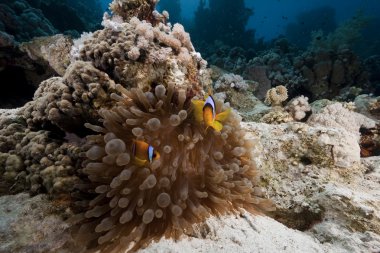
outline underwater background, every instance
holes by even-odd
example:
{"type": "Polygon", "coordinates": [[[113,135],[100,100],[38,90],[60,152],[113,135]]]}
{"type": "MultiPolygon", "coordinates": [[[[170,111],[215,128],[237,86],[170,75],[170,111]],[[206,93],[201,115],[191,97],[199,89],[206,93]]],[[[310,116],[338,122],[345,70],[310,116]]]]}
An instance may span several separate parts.
{"type": "MultiPolygon", "coordinates": [[[[343,99],[348,99],[347,89],[357,87],[351,97],[360,93],[372,93],[379,94],[379,68],[380,34],[377,30],[380,24],[380,2],[375,0],[355,0],[342,2],[337,0],[331,1],[313,1],[301,2],[293,0],[245,1],[210,0],[210,1],[161,0],[158,4],[158,11],[167,10],[170,15],[169,21],[173,24],[179,22],[185,26],[186,30],[190,33],[193,44],[209,64],[242,76],[248,80],[258,81],[252,74],[254,66],[265,66],[272,86],[283,83],[288,83],[291,97],[302,94],[309,96],[312,100],[323,97],[330,98],[341,96],[342,92],[346,92],[343,99]],[[318,59],[311,60],[311,55],[321,51],[333,53],[327,63],[331,65],[330,69],[312,70],[321,63],[318,59]],[[331,83],[334,75],[333,70],[334,62],[341,69],[351,69],[343,74],[340,70],[341,80],[335,80],[335,84],[331,83]],[[349,50],[344,54],[349,54],[350,60],[341,64],[336,61],[343,49],[349,50]],[[326,78],[325,73],[320,73],[321,78],[330,79],[325,81],[317,80],[319,70],[331,73],[326,78]],[[270,62],[264,62],[269,51],[273,52],[270,62]]],[[[100,28],[103,14],[108,8],[110,1],[98,0],[84,0],[80,1],[68,0],[61,1],[45,0],[0,0],[0,30],[3,42],[6,38],[18,43],[25,42],[37,37],[62,33],[77,39],[82,33],[94,31],[100,28]]],[[[29,100],[34,92],[33,85],[41,80],[31,72],[16,76],[26,85],[20,93],[10,90],[1,95],[1,107],[12,107],[12,103],[20,105],[29,100]],[[16,92],[18,97],[14,97],[16,92]]],[[[9,69],[0,73],[0,78],[6,80],[17,69],[9,69]]],[[[50,73],[39,73],[45,77],[50,73]]],[[[40,68],[40,72],[46,72],[40,68]]]]}

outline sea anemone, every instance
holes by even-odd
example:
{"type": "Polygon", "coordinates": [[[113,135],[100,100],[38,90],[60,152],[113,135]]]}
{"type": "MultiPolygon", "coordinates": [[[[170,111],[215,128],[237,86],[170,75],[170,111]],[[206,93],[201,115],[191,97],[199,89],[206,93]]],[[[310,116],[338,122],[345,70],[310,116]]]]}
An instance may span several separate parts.
{"type": "MultiPolygon", "coordinates": [[[[135,250],[163,236],[177,238],[180,234],[192,232],[192,225],[204,221],[207,216],[237,212],[242,208],[255,212],[267,211],[273,208],[272,202],[262,197],[262,192],[257,182],[258,176],[252,157],[253,141],[245,138],[245,133],[240,126],[240,117],[233,111],[226,121],[222,131],[218,132],[195,121],[192,113],[191,98],[188,91],[169,86],[157,85],[152,92],[144,92],[136,87],[128,91],[118,84],[117,89],[121,95],[114,94],[110,95],[116,102],[113,108],[100,110],[103,126],[85,125],[99,134],[87,137],[87,149],[83,172],[88,176],[89,184],[82,186],[95,198],[80,203],[87,203],[86,210],[78,216],[77,230],[74,234],[77,243],[83,243],[84,248],[92,250],[102,249],[106,252],[121,252],[126,249],[135,250]],[[160,158],[140,167],[133,162],[132,143],[136,140],[150,143],[160,154],[160,158]]],[[[220,101],[216,101],[217,113],[228,108],[220,101]]]]}

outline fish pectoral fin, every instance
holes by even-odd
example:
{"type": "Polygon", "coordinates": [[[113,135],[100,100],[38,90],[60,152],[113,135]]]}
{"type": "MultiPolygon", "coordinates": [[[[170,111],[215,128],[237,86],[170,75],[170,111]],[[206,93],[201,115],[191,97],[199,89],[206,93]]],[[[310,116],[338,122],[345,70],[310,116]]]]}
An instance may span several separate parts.
{"type": "Polygon", "coordinates": [[[192,102],[194,109],[194,116],[196,120],[196,121],[201,122],[203,121],[203,107],[205,102],[202,100],[192,100],[192,102]]]}
{"type": "Polygon", "coordinates": [[[136,157],[134,157],[134,163],[138,166],[144,166],[147,162],[147,160],[143,160],[136,157]]]}
{"type": "Polygon", "coordinates": [[[215,120],[211,125],[211,127],[215,130],[219,132],[223,129],[223,126],[221,122],[215,120]]]}
{"type": "Polygon", "coordinates": [[[227,110],[220,113],[215,116],[215,120],[218,121],[222,122],[226,120],[230,114],[231,112],[231,108],[227,109],[227,110]]]}

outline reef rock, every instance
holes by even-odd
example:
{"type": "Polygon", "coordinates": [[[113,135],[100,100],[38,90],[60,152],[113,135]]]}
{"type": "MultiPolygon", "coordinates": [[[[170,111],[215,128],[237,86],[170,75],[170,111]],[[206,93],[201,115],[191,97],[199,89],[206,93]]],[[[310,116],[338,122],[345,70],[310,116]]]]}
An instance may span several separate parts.
{"type": "MultiPolygon", "coordinates": [[[[377,122],[347,110],[346,114],[351,114],[348,119],[344,112],[341,116],[350,121],[345,123],[337,118],[338,114],[322,114],[328,124],[316,125],[309,120],[310,124],[292,122],[275,125],[251,123],[243,123],[244,128],[251,132],[252,138],[256,137],[259,143],[257,151],[261,155],[257,157],[257,162],[262,173],[262,183],[270,197],[278,205],[273,217],[292,228],[296,228],[316,237],[321,243],[330,244],[341,249],[333,252],[377,252],[380,248],[380,222],[379,209],[380,203],[378,183],[380,157],[360,158],[359,129],[366,121],[369,127],[377,122]]],[[[339,103],[331,106],[343,109],[339,103]]]]}

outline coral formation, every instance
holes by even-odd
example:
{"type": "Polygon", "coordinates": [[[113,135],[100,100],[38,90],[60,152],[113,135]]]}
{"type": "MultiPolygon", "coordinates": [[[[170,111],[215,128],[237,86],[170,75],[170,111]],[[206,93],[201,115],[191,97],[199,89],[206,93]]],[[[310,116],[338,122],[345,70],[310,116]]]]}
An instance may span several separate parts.
{"type": "Polygon", "coordinates": [[[12,35],[19,42],[31,40],[35,37],[53,35],[60,32],[77,36],[84,31],[88,31],[92,30],[98,25],[99,19],[102,15],[102,11],[98,0],[64,0],[59,2],[47,0],[36,1],[32,0],[3,0],[0,6],[0,30],[12,35]]]}
{"type": "Polygon", "coordinates": [[[199,2],[198,8],[195,13],[195,22],[193,32],[196,37],[194,38],[197,44],[203,42],[212,43],[216,40],[220,40],[229,45],[230,46],[240,46],[248,48],[254,43],[254,30],[245,29],[249,18],[253,13],[252,9],[248,8],[243,0],[239,0],[232,2],[228,0],[215,0],[205,1],[203,0],[199,2]],[[226,20],[225,10],[232,10],[233,9],[234,11],[230,13],[228,25],[220,25],[226,20]]]}
{"type": "MultiPolygon", "coordinates": [[[[237,212],[244,209],[254,212],[262,212],[273,209],[272,203],[265,198],[258,184],[259,177],[254,164],[252,149],[253,141],[245,139],[245,132],[240,129],[241,118],[234,112],[223,122],[224,126],[221,133],[208,128],[194,119],[191,100],[203,97],[205,88],[209,85],[206,63],[194,49],[189,35],[180,24],[171,25],[166,23],[167,14],[154,11],[156,1],[127,1],[115,0],[111,5],[114,16],[104,14],[103,29],[86,35],[74,42],[69,54],[67,49],[71,42],[60,36],[52,39],[53,45],[49,47],[44,45],[45,38],[37,46],[26,44],[22,47],[29,54],[46,60],[61,76],[53,77],[41,83],[32,100],[19,111],[19,118],[23,119],[17,139],[8,135],[13,124],[8,122],[3,128],[7,137],[3,147],[10,155],[2,155],[0,161],[5,170],[0,179],[17,186],[26,181],[24,189],[32,193],[47,192],[54,196],[74,191],[73,198],[78,200],[74,210],[80,213],[70,219],[76,244],[84,249],[122,250],[127,249],[131,242],[135,241],[134,250],[164,236],[177,238],[183,233],[190,232],[193,224],[204,221],[208,216],[237,212]],[[142,165],[136,162],[132,148],[135,141],[142,141],[154,148],[160,157],[142,165]],[[51,61],[49,57],[58,58],[61,54],[65,55],[63,63],[51,61]],[[82,161],[81,153],[84,149],[85,155],[82,169],[77,169],[82,161]],[[61,44],[64,50],[57,49],[61,44]]],[[[250,87],[240,78],[234,75],[235,89],[244,90],[250,87]]],[[[217,113],[226,109],[228,105],[216,100],[217,113]]]]}
{"type": "Polygon", "coordinates": [[[375,127],[376,123],[377,122],[363,115],[349,110],[343,107],[342,103],[333,103],[323,108],[321,112],[312,114],[308,120],[308,124],[315,126],[321,126],[341,128],[355,135],[357,140],[359,140],[360,134],[359,130],[362,127],[370,129],[375,127]]]}
{"type": "MultiPolygon", "coordinates": [[[[168,24],[169,13],[155,11],[156,0],[114,0],[111,5],[112,13],[103,15],[103,29],[92,33],[86,33],[74,41],[63,35],[35,39],[31,42],[20,44],[8,33],[0,32],[0,74],[15,75],[14,69],[40,66],[47,71],[32,100],[18,110],[0,110],[0,196],[24,191],[34,194],[46,193],[53,208],[32,209],[32,218],[41,209],[43,217],[52,215],[45,210],[57,210],[58,218],[50,221],[64,230],[50,235],[56,243],[39,240],[43,246],[32,244],[41,251],[92,251],[116,252],[141,249],[162,238],[177,239],[184,234],[198,239],[212,236],[207,223],[229,213],[237,216],[237,220],[253,231],[260,220],[267,219],[266,224],[276,224],[268,218],[250,218],[244,209],[254,214],[275,210],[273,202],[267,199],[268,194],[279,208],[271,216],[294,229],[304,230],[322,242],[330,240],[326,248],[356,252],[376,250],[380,244],[378,198],[380,140],[379,121],[379,99],[371,95],[358,97],[350,103],[358,94],[377,89],[367,81],[377,80],[375,76],[367,76],[362,63],[350,49],[296,51],[284,37],[273,42],[273,49],[259,53],[217,42],[220,47],[210,53],[213,63],[238,71],[241,75],[227,73],[216,67],[206,69],[206,62],[194,48],[189,35],[181,24],[168,24]],[[194,106],[196,100],[202,104],[207,91],[215,91],[215,112],[194,106]],[[220,132],[206,126],[218,119],[214,116],[227,111],[232,113],[219,123],[224,125],[220,132]],[[310,102],[323,96],[346,101],[342,103],[326,100],[310,102]],[[266,106],[252,94],[260,96],[270,107],[266,106]],[[259,122],[243,123],[242,119],[259,122]]],[[[240,19],[240,38],[250,34],[241,27],[248,17],[246,12],[240,19]]],[[[22,13],[27,6],[20,0],[11,5],[22,13]]],[[[227,2],[210,1],[210,10],[225,6],[227,2]]],[[[375,73],[377,59],[367,60],[375,73]]],[[[19,195],[14,200],[29,204],[23,197],[19,195]]],[[[209,9],[203,8],[201,0],[200,12],[206,15],[209,9]]],[[[0,246],[0,250],[14,249],[13,244],[7,247],[0,246]]],[[[0,226],[0,239],[12,240],[2,234],[0,226]]],[[[47,201],[36,196],[36,203],[47,201]]],[[[242,244],[236,236],[230,240],[242,244]]],[[[239,0],[241,13],[245,8],[239,0]]],[[[47,4],[42,0],[32,4],[47,4]]],[[[0,201],[10,201],[5,195],[0,201]]],[[[21,242],[21,250],[28,248],[21,242]]]]}
{"type": "Polygon", "coordinates": [[[285,32],[287,39],[296,45],[300,47],[306,48],[309,44],[311,40],[310,33],[312,31],[322,31],[325,33],[333,32],[337,25],[335,18],[336,12],[334,8],[330,6],[322,6],[310,10],[304,11],[297,15],[296,22],[289,23],[286,27],[286,32],[285,32]]]}
{"type": "Polygon", "coordinates": [[[353,44],[361,37],[361,30],[369,23],[369,18],[364,15],[360,10],[352,18],[341,25],[334,31],[325,36],[322,30],[314,30],[311,35],[312,39],[310,45],[313,50],[320,49],[338,51],[339,49],[343,49],[352,48],[353,44]]]}
{"type": "Polygon", "coordinates": [[[129,23],[117,19],[112,22],[119,22],[117,31],[107,26],[104,30],[97,31],[84,40],[82,45],[77,45],[81,50],[74,50],[73,52],[79,52],[79,60],[92,61],[95,67],[109,74],[112,79],[126,87],[132,84],[137,84],[139,88],[148,91],[153,83],[174,83],[183,87],[193,87],[194,91],[203,87],[197,87],[206,63],[194,49],[190,40],[189,34],[185,32],[183,26],[179,24],[174,25],[172,28],[162,22],[155,26],[145,20],[141,21],[134,16],[129,23]]]}
{"type": "MultiPolygon", "coordinates": [[[[290,98],[301,95],[306,95],[312,100],[324,98],[334,98],[344,92],[347,87],[360,86],[364,90],[373,90],[368,81],[368,74],[359,58],[350,49],[344,49],[337,51],[328,51],[322,50],[306,51],[301,54],[284,54],[272,50],[250,60],[245,76],[250,79],[247,75],[252,67],[265,67],[267,71],[266,76],[270,81],[272,87],[285,84],[289,91],[290,98]]],[[[354,98],[351,95],[349,99],[354,98]]]]}
{"type": "Polygon", "coordinates": [[[2,115],[3,120],[0,124],[0,168],[4,169],[0,175],[0,182],[4,188],[0,187],[0,194],[9,193],[16,193],[22,191],[28,191],[32,194],[44,192],[48,192],[57,196],[62,193],[69,193],[79,181],[79,177],[75,174],[76,169],[80,164],[79,156],[81,149],[71,143],[65,142],[59,139],[59,136],[55,136],[50,132],[43,130],[34,130],[28,129],[24,120],[20,115],[22,111],[18,110],[17,116],[9,117],[2,115]]]}
{"type": "Polygon", "coordinates": [[[294,119],[297,121],[299,121],[305,118],[307,113],[311,111],[311,107],[308,102],[309,99],[307,97],[303,96],[298,96],[300,97],[297,97],[288,102],[287,106],[284,108],[288,111],[289,111],[293,118],[294,119]]]}
{"type": "Polygon", "coordinates": [[[48,124],[53,124],[59,128],[67,132],[80,132],[85,122],[95,122],[98,117],[97,111],[102,106],[108,106],[111,102],[108,94],[114,91],[115,87],[114,81],[110,79],[107,74],[98,70],[89,62],[76,61],[68,67],[67,71],[63,77],[54,77],[42,82],[35,94],[33,102],[27,104],[23,113],[27,121],[30,126],[39,127],[48,124]]]}
{"type": "Polygon", "coordinates": [[[60,35],[54,35],[56,36],[44,37],[40,37],[33,40],[29,42],[22,43],[20,46],[20,50],[27,53],[30,58],[36,62],[46,62],[58,75],[63,76],[70,62],[69,56],[73,41],[68,36],[60,35]]]}
{"type": "Polygon", "coordinates": [[[268,90],[266,95],[265,102],[267,104],[274,106],[279,106],[285,101],[288,99],[288,92],[285,86],[281,85],[279,86],[275,86],[277,87],[268,90]]]}
{"type": "Polygon", "coordinates": [[[132,18],[136,17],[141,20],[146,20],[150,22],[155,20],[154,14],[161,15],[155,11],[155,6],[158,0],[148,0],[150,1],[144,0],[116,0],[111,2],[110,9],[114,14],[119,16],[123,18],[123,20],[128,21],[132,18]]]}
{"type": "MultiPolygon", "coordinates": [[[[91,182],[90,189],[95,189],[97,195],[89,204],[89,209],[84,215],[87,221],[83,226],[94,232],[84,237],[79,230],[78,236],[87,240],[97,239],[99,245],[116,251],[125,248],[134,240],[137,247],[163,235],[176,237],[185,231],[190,232],[192,224],[203,220],[211,214],[217,215],[245,208],[249,210],[268,210],[272,208],[271,203],[262,198],[257,183],[257,173],[252,162],[252,155],[249,151],[253,145],[251,141],[244,139],[245,132],[240,130],[240,117],[233,113],[224,124],[223,132],[205,131],[204,125],[198,125],[192,117],[188,98],[184,90],[175,90],[173,85],[166,88],[162,85],[158,85],[153,92],[144,93],[139,89],[126,90],[118,85],[118,90],[122,93],[122,97],[115,94],[111,96],[119,102],[109,110],[103,109],[99,112],[103,119],[103,127],[86,125],[101,134],[88,137],[87,166],[83,169],[91,182]],[[142,140],[154,146],[161,154],[160,159],[141,167],[134,163],[131,148],[134,139],[142,140]]],[[[216,103],[220,111],[223,107],[222,103],[216,103]]]]}
{"type": "Polygon", "coordinates": [[[229,73],[231,74],[223,74],[215,83],[214,88],[217,92],[221,92],[226,90],[227,89],[231,88],[235,89],[239,91],[246,91],[249,87],[249,85],[241,76],[233,74],[229,73]]]}
{"type": "Polygon", "coordinates": [[[58,32],[45,16],[38,10],[32,7],[27,1],[23,0],[14,1],[10,0],[4,0],[0,5],[0,26],[1,30],[15,37],[17,41],[25,41],[37,36],[45,36],[52,35],[58,32]]]}

